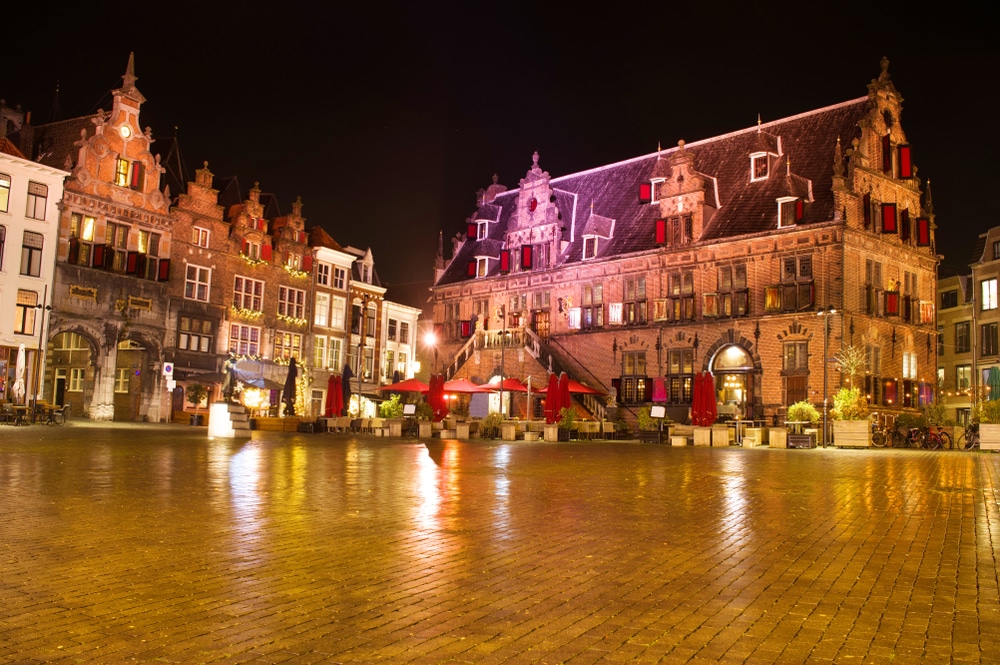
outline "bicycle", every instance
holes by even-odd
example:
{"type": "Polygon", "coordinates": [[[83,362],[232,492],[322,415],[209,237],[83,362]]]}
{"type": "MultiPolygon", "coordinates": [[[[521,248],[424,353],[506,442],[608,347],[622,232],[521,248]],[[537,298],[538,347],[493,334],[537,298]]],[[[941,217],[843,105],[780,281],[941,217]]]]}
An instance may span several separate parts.
{"type": "Polygon", "coordinates": [[[944,431],[941,425],[926,428],[922,444],[924,448],[932,449],[951,448],[952,442],[951,437],[948,433],[944,431]]]}
{"type": "Polygon", "coordinates": [[[970,423],[965,429],[963,433],[959,435],[957,444],[960,449],[967,451],[978,449],[980,446],[979,431],[979,427],[977,423],[970,423]]]}
{"type": "Polygon", "coordinates": [[[891,444],[891,429],[887,426],[880,426],[875,420],[871,424],[872,431],[871,436],[872,446],[881,448],[891,444]]]}

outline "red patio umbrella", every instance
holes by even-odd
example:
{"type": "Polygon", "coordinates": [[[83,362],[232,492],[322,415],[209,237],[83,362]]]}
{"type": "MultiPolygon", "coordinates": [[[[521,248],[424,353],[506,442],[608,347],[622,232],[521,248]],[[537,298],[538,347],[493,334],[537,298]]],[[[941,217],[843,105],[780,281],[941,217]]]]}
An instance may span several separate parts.
{"type": "Polygon", "coordinates": [[[558,418],[558,403],[559,399],[558,382],[557,376],[553,373],[549,375],[548,387],[544,390],[546,397],[545,410],[546,423],[551,424],[555,422],[558,418]]]}
{"type": "Polygon", "coordinates": [[[703,398],[703,392],[702,388],[703,382],[701,373],[695,373],[692,392],[691,413],[691,419],[692,425],[698,426],[702,426],[703,398]]]}
{"type": "Polygon", "coordinates": [[[419,392],[424,393],[429,390],[429,385],[422,382],[414,378],[412,378],[400,382],[383,386],[378,389],[381,391],[406,392],[419,392]]]}
{"type": "Polygon", "coordinates": [[[706,414],[709,426],[716,421],[718,413],[714,377],[711,372],[706,370],[704,374],[705,391],[707,399],[706,406],[706,414]]]}
{"type": "MultiPolygon", "coordinates": [[[[504,391],[511,392],[527,392],[528,389],[526,385],[516,378],[510,377],[504,379],[502,383],[504,391]]],[[[487,384],[490,390],[495,391],[499,391],[501,385],[499,381],[487,384]]]]}
{"type": "Polygon", "coordinates": [[[570,390],[569,383],[570,379],[564,371],[560,376],[559,381],[559,409],[556,414],[557,421],[559,419],[561,410],[564,408],[570,408],[571,406],[570,390]]]}
{"type": "Polygon", "coordinates": [[[328,385],[326,398],[324,406],[324,417],[330,418],[334,416],[336,403],[336,379],[335,375],[331,374],[328,379],[328,385]]]}
{"type": "Polygon", "coordinates": [[[335,377],[334,402],[334,415],[339,417],[343,415],[344,407],[343,384],[342,376],[338,375],[335,377]]]}
{"type": "Polygon", "coordinates": [[[466,378],[444,382],[442,392],[447,393],[479,393],[492,392],[493,389],[486,385],[478,385],[473,383],[466,378]]]}

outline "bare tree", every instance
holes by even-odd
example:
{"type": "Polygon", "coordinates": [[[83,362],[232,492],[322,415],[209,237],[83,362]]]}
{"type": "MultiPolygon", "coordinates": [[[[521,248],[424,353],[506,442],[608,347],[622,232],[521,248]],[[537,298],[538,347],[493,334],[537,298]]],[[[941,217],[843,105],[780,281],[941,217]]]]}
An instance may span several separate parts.
{"type": "Polygon", "coordinates": [[[867,368],[867,359],[865,349],[857,346],[850,345],[842,348],[841,352],[835,356],[835,362],[842,374],[848,377],[849,387],[854,388],[854,378],[864,374],[867,368]]]}

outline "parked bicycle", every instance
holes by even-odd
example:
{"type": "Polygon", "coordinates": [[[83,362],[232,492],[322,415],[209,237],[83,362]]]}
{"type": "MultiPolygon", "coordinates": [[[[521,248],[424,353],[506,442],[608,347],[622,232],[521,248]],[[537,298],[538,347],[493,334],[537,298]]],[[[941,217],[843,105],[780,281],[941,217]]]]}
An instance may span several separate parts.
{"type": "Polygon", "coordinates": [[[944,430],[941,425],[928,427],[923,437],[923,447],[931,449],[951,448],[952,444],[951,436],[944,430]]]}
{"type": "Polygon", "coordinates": [[[871,437],[872,445],[881,448],[891,443],[892,429],[887,425],[880,425],[877,419],[872,421],[871,426],[872,432],[871,437]]]}
{"type": "Polygon", "coordinates": [[[966,427],[963,433],[959,435],[957,444],[960,449],[968,451],[979,449],[980,445],[979,432],[979,427],[978,423],[969,423],[966,427]]]}

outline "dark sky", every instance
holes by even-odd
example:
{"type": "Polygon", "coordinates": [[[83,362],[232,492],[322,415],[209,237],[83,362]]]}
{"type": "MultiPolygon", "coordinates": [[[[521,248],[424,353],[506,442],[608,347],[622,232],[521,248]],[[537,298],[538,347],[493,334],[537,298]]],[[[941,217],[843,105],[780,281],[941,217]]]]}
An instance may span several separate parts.
{"type": "Polygon", "coordinates": [[[554,177],[655,151],[683,139],[690,142],[769,121],[865,95],[883,55],[891,59],[890,75],[905,99],[902,121],[921,179],[931,178],[943,264],[965,266],[977,233],[1000,222],[984,195],[998,183],[996,123],[997,75],[996,19],[979,10],[935,9],[923,16],[912,4],[850,5],[851,15],[832,17],[811,13],[813,4],[713,3],[709,9],[681,10],[664,3],[609,3],[597,11],[556,3],[444,4],[391,2],[329,3],[325,9],[303,9],[295,2],[273,3],[268,10],[227,9],[214,3],[155,3],[156,14],[136,17],[134,4],[120,11],[88,4],[74,15],[51,15],[18,36],[9,29],[0,47],[6,65],[0,81],[0,97],[33,112],[35,123],[48,121],[57,80],[62,118],[109,108],[107,91],[120,86],[129,52],[134,50],[138,89],[147,97],[140,120],[158,135],[170,135],[176,125],[185,160],[193,167],[207,160],[216,176],[238,175],[244,191],[255,181],[277,197],[283,213],[301,195],[308,225],[323,225],[339,243],[371,248],[382,280],[397,286],[429,279],[440,229],[448,241],[474,210],[476,189],[488,187],[495,172],[507,187],[516,187],[538,149],[541,166],[554,177]]]}

